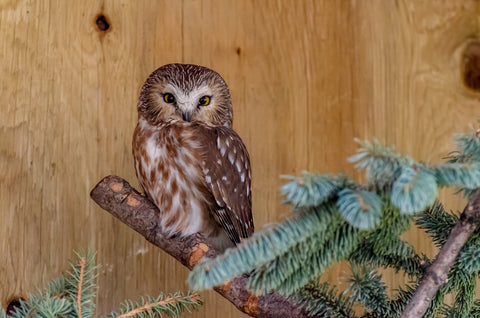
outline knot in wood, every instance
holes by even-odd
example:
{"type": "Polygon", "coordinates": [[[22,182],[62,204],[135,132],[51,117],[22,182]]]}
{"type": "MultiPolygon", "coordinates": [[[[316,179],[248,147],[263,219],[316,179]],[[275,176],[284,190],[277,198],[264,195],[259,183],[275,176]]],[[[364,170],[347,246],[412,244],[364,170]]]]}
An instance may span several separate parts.
{"type": "Polygon", "coordinates": [[[110,184],[110,189],[115,192],[120,192],[123,188],[123,183],[119,182],[114,182],[110,184]]]}
{"type": "Polygon", "coordinates": [[[110,24],[107,19],[103,14],[99,14],[98,16],[97,14],[96,20],[95,22],[98,29],[99,30],[104,32],[108,30],[110,28],[110,24]]]}
{"type": "Polygon", "coordinates": [[[128,194],[127,200],[127,204],[132,207],[135,207],[140,205],[140,201],[136,198],[135,199],[135,194],[130,194],[129,196],[128,194]]]}
{"type": "Polygon", "coordinates": [[[254,317],[256,317],[258,312],[258,305],[259,299],[258,297],[254,295],[250,295],[250,296],[245,303],[243,307],[243,309],[245,313],[254,317]]]}
{"type": "Polygon", "coordinates": [[[231,289],[232,281],[228,280],[230,281],[228,281],[223,284],[218,286],[217,288],[224,294],[226,293],[231,289]]]}
{"type": "Polygon", "coordinates": [[[17,310],[17,309],[21,308],[21,301],[25,301],[26,300],[22,297],[12,297],[8,302],[7,309],[6,307],[6,312],[7,316],[13,315],[17,310]]]}
{"type": "Polygon", "coordinates": [[[464,84],[469,88],[476,91],[480,91],[480,41],[476,41],[469,44],[465,49],[463,53],[463,68],[462,73],[464,84]]]}
{"type": "Polygon", "coordinates": [[[198,264],[198,263],[204,255],[209,249],[207,245],[203,243],[200,243],[193,247],[193,248],[189,258],[188,264],[190,268],[192,268],[196,265],[198,264]]]}

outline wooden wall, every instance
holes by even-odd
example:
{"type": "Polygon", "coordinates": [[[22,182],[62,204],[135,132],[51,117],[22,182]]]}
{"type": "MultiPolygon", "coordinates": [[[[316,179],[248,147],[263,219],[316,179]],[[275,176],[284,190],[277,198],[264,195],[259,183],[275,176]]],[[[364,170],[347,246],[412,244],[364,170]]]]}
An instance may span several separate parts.
{"type": "MultiPolygon", "coordinates": [[[[180,0],[176,1],[120,0],[0,0],[0,214],[0,301],[4,307],[12,297],[24,296],[63,270],[73,250],[91,247],[98,251],[98,261],[103,265],[99,279],[98,313],[106,313],[126,298],[188,288],[185,283],[187,271],[131,230],[97,207],[89,198],[89,191],[104,175],[117,174],[137,185],[131,154],[131,137],[136,121],[136,102],[142,82],[157,66],[172,62],[195,63],[211,67],[223,75],[231,89],[235,112],[234,126],[245,142],[251,154],[253,169],[254,218],[258,229],[265,223],[280,220],[288,214],[288,208],[280,204],[280,174],[300,174],[302,170],[353,173],[353,166],[345,160],[357,150],[353,138],[378,138],[419,159],[437,161],[452,148],[452,132],[465,131],[480,115],[479,93],[466,87],[462,77],[463,54],[465,47],[479,36],[480,3],[476,1],[354,0],[180,0]],[[104,15],[111,26],[107,31],[99,30],[95,22],[98,15],[104,15]]],[[[231,305],[213,293],[205,292],[206,305],[192,317],[243,317],[231,305]]],[[[420,234],[412,232],[408,239],[432,254],[434,247],[420,234]]],[[[446,193],[451,208],[458,208],[463,204],[446,193]]],[[[333,280],[343,272],[337,266],[326,277],[333,280]]],[[[387,273],[387,280],[399,279],[387,273]]]]}

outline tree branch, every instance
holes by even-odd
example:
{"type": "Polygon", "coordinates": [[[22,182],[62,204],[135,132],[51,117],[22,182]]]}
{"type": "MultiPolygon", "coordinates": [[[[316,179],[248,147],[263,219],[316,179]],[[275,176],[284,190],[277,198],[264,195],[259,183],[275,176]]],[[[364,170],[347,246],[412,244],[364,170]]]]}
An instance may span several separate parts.
{"type": "MultiPolygon", "coordinates": [[[[159,225],[160,216],[158,208],[147,198],[132,188],[128,182],[117,176],[107,176],[97,184],[90,194],[92,199],[101,207],[112,214],[123,222],[146,238],[151,243],[157,246],[175,258],[190,270],[199,262],[202,257],[214,257],[218,255],[217,251],[205,241],[203,237],[197,234],[186,237],[169,237],[163,233],[159,225]]],[[[249,292],[245,287],[248,279],[248,275],[243,275],[213,289],[234,304],[241,311],[253,317],[274,317],[291,318],[308,317],[304,311],[300,309],[298,305],[278,294],[272,293],[262,296],[257,296],[249,292]]]]}
{"type": "Polygon", "coordinates": [[[464,245],[480,223],[480,191],[476,191],[462,213],[457,223],[452,230],[448,239],[442,247],[435,260],[427,269],[424,276],[413,297],[402,314],[401,318],[411,318],[422,317],[426,311],[433,297],[439,288],[446,282],[449,272],[459,253],[464,245]]]}

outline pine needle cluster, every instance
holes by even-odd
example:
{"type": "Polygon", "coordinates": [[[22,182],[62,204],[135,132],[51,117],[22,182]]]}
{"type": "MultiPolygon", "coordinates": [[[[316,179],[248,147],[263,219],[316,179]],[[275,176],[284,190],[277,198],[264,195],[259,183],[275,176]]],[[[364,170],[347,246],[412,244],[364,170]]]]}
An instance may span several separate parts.
{"type": "MultiPolygon", "coordinates": [[[[432,260],[417,251],[400,237],[413,224],[426,231],[436,245],[443,246],[458,218],[457,214],[446,211],[437,199],[439,187],[453,186],[468,195],[475,189],[480,188],[480,140],[475,133],[456,136],[457,149],[444,163],[433,165],[417,161],[410,157],[396,152],[393,147],[386,147],[376,140],[372,142],[359,141],[360,149],[358,154],[350,158],[357,168],[366,172],[367,182],[361,185],[344,175],[326,175],[305,172],[299,177],[287,177],[290,181],[281,188],[285,198],[284,203],[292,204],[292,216],[280,224],[268,226],[255,234],[234,249],[230,249],[215,259],[204,259],[191,272],[188,281],[194,289],[210,288],[221,284],[243,273],[249,273],[250,277],[248,285],[253,291],[264,294],[273,290],[296,300],[313,316],[344,317],[357,317],[351,312],[354,304],[361,304],[364,309],[363,317],[399,317],[432,260]],[[347,290],[340,295],[329,283],[317,283],[327,268],[339,261],[347,261],[351,263],[352,272],[347,290]],[[376,268],[390,268],[408,277],[411,283],[398,289],[391,298],[376,268]]],[[[479,302],[475,302],[475,284],[480,272],[480,233],[476,232],[466,244],[449,275],[448,283],[444,285],[434,298],[425,317],[467,317],[480,313],[479,302]],[[450,307],[444,304],[444,295],[452,293],[456,300],[450,307]]]]}
{"type": "MultiPolygon", "coordinates": [[[[14,311],[7,314],[5,310],[0,307],[0,318],[44,317],[49,318],[59,317],[66,318],[84,318],[93,317],[95,312],[95,301],[97,289],[95,282],[99,266],[95,264],[95,253],[91,251],[76,253],[77,259],[70,263],[69,269],[65,273],[49,282],[45,288],[29,295],[27,300],[20,300],[19,305],[14,311]]],[[[177,317],[185,311],[189,312],[201,305],[201,300],[196,293],[178,293],[167,295],[160,294],[157,298],[150,297],[142,298],[140,302],[126,301],[118,312],[113,312],[104,317],[166,317],[177,317]]]]}

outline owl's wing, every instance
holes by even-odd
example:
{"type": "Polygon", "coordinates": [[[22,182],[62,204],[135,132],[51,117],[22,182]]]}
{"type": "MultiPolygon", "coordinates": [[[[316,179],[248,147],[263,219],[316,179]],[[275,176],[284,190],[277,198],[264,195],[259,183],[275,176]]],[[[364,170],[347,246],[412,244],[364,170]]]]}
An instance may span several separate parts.
{"type": "Polygon", "coordinates": [[[242,238],[250,237],[254,230],[251,208],[251,173],[249,155],[240,137],[231,129],[223,126],[213,127],[198,125],[197,137],[201,139],[202,146],[204,154],[202,163],[202,167],[205,179],[205,183],[214,196],[216,203],[214,210],[214,217],[221,225],[233,242],[239,243],[242,238]]]}

